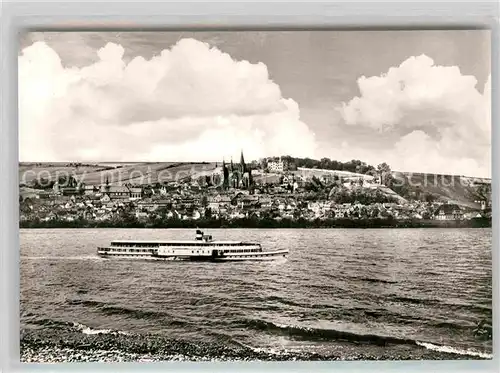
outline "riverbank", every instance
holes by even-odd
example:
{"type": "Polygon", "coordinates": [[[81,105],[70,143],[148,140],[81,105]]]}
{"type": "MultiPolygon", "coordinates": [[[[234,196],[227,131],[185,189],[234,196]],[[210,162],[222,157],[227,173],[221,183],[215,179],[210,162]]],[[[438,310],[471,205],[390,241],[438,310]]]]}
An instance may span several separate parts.
{"type": "Polygon", "coordinates": [[[414,219],[398,220],[393,218],[383,219],[376,219],[321,219],[311,220],[299,219],[295,220],[289,219],[235,219],[231,220],[213,219],[183,220],[164,220],[156,221],[122,220],[94,221],[79,219],[71,221],[59,220],[51,220],[47,221],[35,220],[20,221],[20,228],[201,228],[207,228],[211,229],[220,228],[488,228],[492,227],[492,218],[476,218],[468,220],[436,220],[414,219]]]}
{"type": "Polygon", "coordinates": [[[422,347],[408,346],[393,348],[389,346],[368,346],[362,349],[357,346],[349,346],[345,344],[340,344],[330,352],[326,354],[299,352],[295,351],[265,351],[241,345],[238,346],[199,342],[195,343],[165,338],[154,335],[126,335],[115,332],[106,331],[102,333],[88,334],[67,332],[60,330],[24,330],[21,334],[21,362],[53,363],[58,362],[134,362],[177,361],[317,361],[358,360],[449,360],[472,359],[481,360],[481,357],[436,351],[422,347]]]}

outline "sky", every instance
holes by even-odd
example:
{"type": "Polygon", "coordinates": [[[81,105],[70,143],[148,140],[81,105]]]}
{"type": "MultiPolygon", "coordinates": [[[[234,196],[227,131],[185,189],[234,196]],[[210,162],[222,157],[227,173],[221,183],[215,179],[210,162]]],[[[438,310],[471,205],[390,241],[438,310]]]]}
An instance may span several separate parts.
{"type": "Polygon", "coordinates": [[[18,60],[20,161],[108,161],[218,161],[232,157],[236,160],[243,149],[246,161],[271,156],[288,155],[318,159],[323,157],[343,161],[358,159],[374,166],[385,161],[393,170],[491,177],[491,97],[490,34],[485,30],[384,31],[354,31],[96,32],[34,32],[21,35],[18,60]]]}

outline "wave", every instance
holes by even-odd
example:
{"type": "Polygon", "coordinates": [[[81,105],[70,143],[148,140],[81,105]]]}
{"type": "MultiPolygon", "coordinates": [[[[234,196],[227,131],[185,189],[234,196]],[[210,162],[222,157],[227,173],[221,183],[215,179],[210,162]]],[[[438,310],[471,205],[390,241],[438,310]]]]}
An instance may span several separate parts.
{"type": "Polygon", "coordinates": [[[80,332],[84,334],[90,335],[101,334],[111,334],[130,335],[130,333],[122,331],[118,331],[109,329],[92,329],[91,327],[75,322],[71,322],[61,321],[49,319],[40,319],[31,321],[30,320],[30,324],[38,325],[58,329],[66,329],[80,332]]]}
{"type": "Polygon", "coordinates": [[[122,331],[117,331],[109,329],[93,329],[85,325],[79,323],[73,322],[73,325],[76,329],[84,334],[90,335],[101,334],[115,334],[126,335],[130,335],[130,333],[122,331]]]}
{"type": "Polygon", "coordinates": [[[440,301],[434,299],[424,298],[416,298],[405,296],[394,296],[391,300],[400,303],[420,304],[425,305],[430,305],[428,306],[435,305],[439,305],[440,301]]]}
{"type": "Polygon", "coordinates": [[[373,334],[360,334],[332,329],[324,329],[280,324],[267,321],[251,319],[246,319],[239,322],[245,326],[259,330],[281,335],[285,335],[299,339],[316,340],[331,340],[380,345],[385,346],[389,344],[399,344],[416,345],[416,341],[411,339],[377,335],[373,334]]]}
{"type": "Polygon", "coordinates": [[[29,322],[30,324],[44,326],[55,328],[66,328],[74,326],[73,323],[48,319],[36,319],[38,320],[33,320],[29,322]]]}
{"type": "Polygon", "coordinates": [[[165,312],[148,310],[141,310],[119,306],[109,305],[103,302],[88,300],[67,300],[68,304],[75,305],[82,305],[98,309],[101,312],[109,316],[116,315],[121,315],[143,320],[151,319],[156,320],[160,319],[161,324],[171,326],[183,326],[187,324],[187,322],[176,319],[171,315],[165,312]]]}
{"type": "Polygon", "coordinates": [[[475,325],[471,324],[469,325],[454,323],[455,322],[438,321],[434,322],[430,321],[426,323],[433,327],[437,328],[441,328],[457,330],[470,330],[474,329],[475,325]]]}
{"type": "Polygon", "coordinates": [[[361,281],[373,283],[391,284],[395,284],[398,282],[393,280],[388,280],[372,278],[353,278],[361,281]]]}
{"type": "Polygon", "coordinates": [[[102,261],[106,260],[95,255],[88,255],[86,256],[21,256],[20,259],[23,260],[76,260],[88,260],[98,261],[102,261]]]}
{"type": "Polygon", "coordinates": [[[280,303],[284,305],[296,307],[308,307],[308,305],[301,303],[295,302],[289,299],[286,299],[282,297],[274,295],[271,295],[271,296],[260,298],[260,300],[280,303]]]}
{"type": "Polygon", "coordinates": [[[492,359],[493,355],[492,354],[471,350],[455,348],[450,346],[445,346],[435,345],[430,343],[424,342],[418,342],[417,340],[416,344],[427,349],[434,351],[453,354],[472,356],[478,357],[486,359],[492,359]]]}
{"type": "Polygon", "coordinates": [[[371,344],[380,346],[395,345],[406,345],[422,347],[426,349],[438,352],[479,357],[485,359],[492,359],[492,354],[473,350],[464,349],[448,346],[429,343],[407,338],[402,338],[369,334],[362,334],[332,329],[323,329],[280,324],[261,320],[247,319],[242,321],[247,326],[256,329],[282,335],[286,335],[293,338],[310,340],[314,341],[317,340],[340,341],[349,342],[357,344],[371,344]]]}
{"type": "MultiPolygon", "coordinates": [[[[159,339],[155,336],[144,335],[109,329],[94,329],[86,325],[76,322],[68,322],[49,319],[39,319],[30,323],[47,326],[51,329],[63,328],[66,330],[92,336],[107,335],[113,339],[93,339],[89,342],[102,347],[102,340],[106,343],[117,343],[117,348],[138,352],[151,352],[163,350],[175,349],[189,355],[198,354],[205,356],[220,356],[221,352],[238,354],[246,359],[250,357],[249,350],[259,355],[254,358],[262,358],[259,354],[264,354],[273,359],[281,356],[285,358],[289,355],[303,358],[316,359],[328,358],[328,355],[321,356],[314,353],[268,348],[257,348],[220,333],[212,334],[219,341],[217,346],[209,343],[198,341],[167,340],[159,339]]],[[[391,344],[416,346],[415,347],[440,353],[473,357],[483,359],[493,359],[493,354],[475,350],[435,344],[411,339],[367,334],[359,334],[331,329],[321,329],[287,325],[260,320],[244,319],[239,321],[250,327],[261,330],[289,336],[316,340],[323,339],[345,341],[357,344],[373,344],[387,347],[391,344]]],[[[67,344],[75,343],[81,347],[79,340],[73,340],[66,334],[57,332],[53,333],[54,343],[62,343],[59,336],[63,335],[67,344]]],[[[88,340],[83,340],[87,347],[88,340]]]]}
{"type": "Polygon", "coordinates": [[[441,308],[445,308],[450,310],[457,311],[463,310],[470,311],[481,314],[491,314],[492,310],[490,303],[484,305],[478,304],[462,304],[450,302],[446,302],[441,300],[428,298],[416,298],[409,296],[398,296],[394,295],[389,298],[389,300],[399,303],[411,304],[427,306],[431,306],[441,308]]]}

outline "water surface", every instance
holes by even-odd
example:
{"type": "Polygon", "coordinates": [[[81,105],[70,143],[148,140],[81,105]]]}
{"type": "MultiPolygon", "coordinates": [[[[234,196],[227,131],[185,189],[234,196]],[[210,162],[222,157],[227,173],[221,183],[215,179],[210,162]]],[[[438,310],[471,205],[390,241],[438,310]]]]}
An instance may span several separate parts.
{"type": "Polygon", "coordinates": [[[392,346],[417,343],[421,346],[445,346],[461,353],[476,351],[491,353],[492,343],[474,336],[474,328],[481,319],[491,324],[492,294],[491,229],[214,229],[206,232],[218,240],[260,241],[267,249],[290,249],[289,259],[271,262],[213,263],[187,262],[162,262],[101,259],[95,255],[96,247],[117,239],[194,239],[194,229],[21,229],[21,328],[52,328],[55,322],[77,323],[93,330],[115,330],[131,333],[149,333],[196,342],[214,341],[263,349],[312,351],[323,353],[347,344],[354,351],[386,343],[392,346]]]}

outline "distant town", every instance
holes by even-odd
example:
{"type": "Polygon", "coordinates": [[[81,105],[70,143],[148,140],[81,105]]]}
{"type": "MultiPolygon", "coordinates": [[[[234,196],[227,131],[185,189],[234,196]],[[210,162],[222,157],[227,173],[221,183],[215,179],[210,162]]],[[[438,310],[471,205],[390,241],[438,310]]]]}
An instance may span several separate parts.
{"type": "Polygon", "coordinates": [[[375,167],[357,160],[342,163],[325,158],[318,160],[294,158],[288,156],[265,158],[246,164],[243,152],[237,163],[230,159],[212,163],[122,163],[110,164],[54,163],[20,163],[20,227],[283,227],[330,227],[459,226],[491,226],[491,180],[453,175],[432,175],[395,172],[385,162],[375,167]]]}

